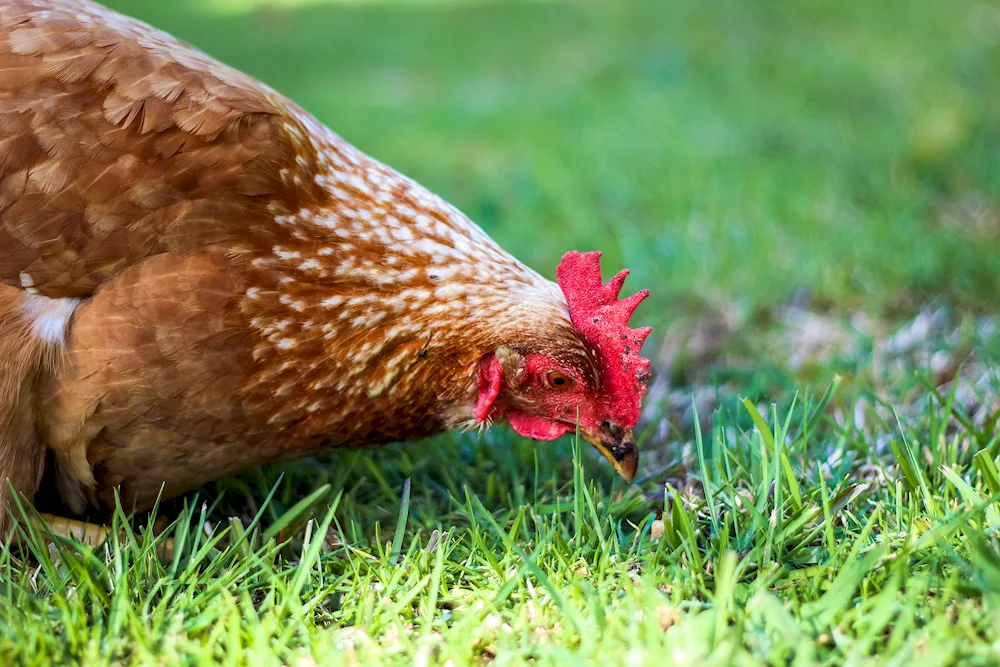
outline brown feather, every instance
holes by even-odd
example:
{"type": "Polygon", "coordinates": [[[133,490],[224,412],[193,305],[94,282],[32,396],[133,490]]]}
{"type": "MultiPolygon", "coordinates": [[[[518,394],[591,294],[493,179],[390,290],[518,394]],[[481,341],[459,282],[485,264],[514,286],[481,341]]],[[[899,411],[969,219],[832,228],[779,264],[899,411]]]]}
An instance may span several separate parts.
{"type": "Polygon", "coordinates": [[[5,535],[8,521],[10,483],[15,492],[33,498],[42,478],[45,449],[36,432],[38,382],[43,376],[52,374],[58,362],[57,350],[38,341],[31,333],[29,323],[22,313],[23,294],[18,290],[0,285],[0,511],[0,535],[5,535]]]}

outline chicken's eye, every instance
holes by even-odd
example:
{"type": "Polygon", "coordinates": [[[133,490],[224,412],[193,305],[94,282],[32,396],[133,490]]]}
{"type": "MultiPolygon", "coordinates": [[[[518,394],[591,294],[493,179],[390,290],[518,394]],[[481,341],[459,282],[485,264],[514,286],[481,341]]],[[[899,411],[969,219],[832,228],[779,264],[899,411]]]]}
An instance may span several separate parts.
{"type": "Polygon", "coordinates": [[[553,370],[554,371],[548,371],[545,376],[545,384],[549,387],[555,389],[570,389],[574,384],[574,380],[562,372],[553,370]]]}

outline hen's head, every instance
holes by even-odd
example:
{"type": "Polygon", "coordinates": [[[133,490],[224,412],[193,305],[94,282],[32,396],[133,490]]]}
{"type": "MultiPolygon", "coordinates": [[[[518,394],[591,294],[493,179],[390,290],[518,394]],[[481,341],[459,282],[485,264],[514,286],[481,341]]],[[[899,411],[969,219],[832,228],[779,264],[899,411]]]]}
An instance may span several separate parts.
{"type": "Polygon", "coordinates": [[[599,252],[567,252],[557,270],[558,283],[568,307],[571,327],[563,336],[534,338],[499,347],[482,358],[478,370],[478,397],[474,416],[479,423],[505,418],[518,434],[538,440],[553,440],[578,428],[581,436],[597,448],[627,481],[633,480],[639,457],[631,430],[636,424],[648,378],[649,361],[638,354],[651,328],[629,329],[628,318],[648,293],[646,289],[622,301],[618,297],[628,271],[623,270],[606,284],[602,283],[599,252]]]}

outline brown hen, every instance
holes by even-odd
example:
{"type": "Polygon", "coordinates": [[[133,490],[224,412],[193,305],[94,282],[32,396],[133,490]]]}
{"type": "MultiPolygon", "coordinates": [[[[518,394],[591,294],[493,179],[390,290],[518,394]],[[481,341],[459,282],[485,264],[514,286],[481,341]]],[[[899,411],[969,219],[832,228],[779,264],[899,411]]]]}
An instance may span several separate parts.
{"type": "Polygon", "coordinates": [[[637,354],[649,329],[630,330],[626,320],[645,293],[617,301],[626,272],[602,286],[597,253],[567,253],[556,285],[515,260],[454,208],[412,181],[358,151],[278,93],[150,27],[85,0],[5,0],[0,6],[0,408],[0,474],[31,499],[45,474],[55,480],[57,499],[70,512],[112,507],[116,487],[129,508],[148,508],[160,494],[171,497],[234,471],[342,446],[386,443],[506,420],[523,436],[549,441],[577,428],[630,480],[638,456],[630,431],[637,419],[650,363],[637,354]]]}

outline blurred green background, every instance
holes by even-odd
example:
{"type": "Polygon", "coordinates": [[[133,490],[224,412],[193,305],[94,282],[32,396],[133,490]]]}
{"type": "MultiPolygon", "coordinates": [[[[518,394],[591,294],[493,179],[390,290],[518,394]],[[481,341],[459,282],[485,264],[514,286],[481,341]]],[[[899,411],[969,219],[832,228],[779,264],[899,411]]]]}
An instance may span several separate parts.
{"type": "Polygon", "coordinates": [[[615,0],[608,2],[526,1],[112,0],[107,4],[162,28],[272,85],[301,104],[360,149],[412,176],[464,210],[510,251],[550,276],[565,249],[602,249],[608,271],[626,265],[633,269],[632,288],[649,287],[654,295],[640,317],[665,323],[679,303],[723,298],[766,308],[804,290],[821,309],[908,312],[939,295],[961,310],[993,311],[1000,284],[1000,10],[996,4],[955,0],[949,2],[792,0],[784,2],[615,0]]]}

